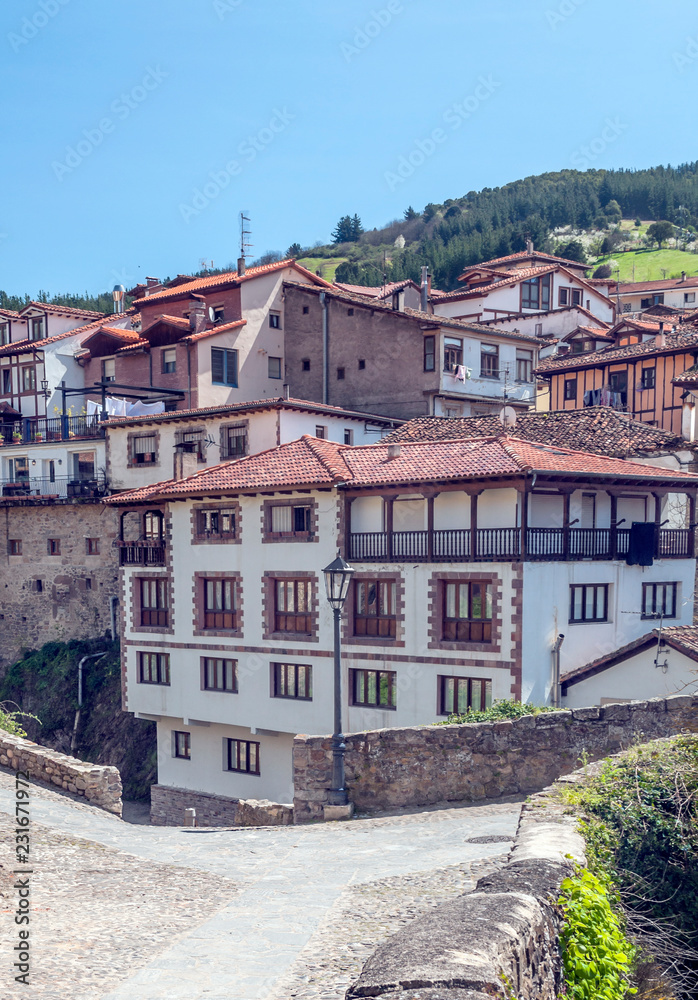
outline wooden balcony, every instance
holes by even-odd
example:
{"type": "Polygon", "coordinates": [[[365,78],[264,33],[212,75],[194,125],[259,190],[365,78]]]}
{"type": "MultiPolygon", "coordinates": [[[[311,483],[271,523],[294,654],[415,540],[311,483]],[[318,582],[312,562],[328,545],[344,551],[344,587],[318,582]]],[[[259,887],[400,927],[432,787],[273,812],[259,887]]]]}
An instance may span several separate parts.
{"type": "Polygon", "coordinates": [[[139,539],[138,541],[117,541],[113,543],[119,551],[119,566],[161,567],[166,565],[166,547],[164,541],[158,540],[139,539]]]}
{"type": "MultiPolygon", "coordinates": [[[[526,530],[523,548],[521,528],[479,528],[474,533],[467,529],[446,529],[430,531],[367,532],[350,534],[347,558],[355,562],[456,562],[614,560],[627,558],[630,541],[630,529],[594,528],[530,528],[526,530]]],[[[694,532],[689,529],[658,529],[655,549],[655,558],[694,558],[694,532]]]]}

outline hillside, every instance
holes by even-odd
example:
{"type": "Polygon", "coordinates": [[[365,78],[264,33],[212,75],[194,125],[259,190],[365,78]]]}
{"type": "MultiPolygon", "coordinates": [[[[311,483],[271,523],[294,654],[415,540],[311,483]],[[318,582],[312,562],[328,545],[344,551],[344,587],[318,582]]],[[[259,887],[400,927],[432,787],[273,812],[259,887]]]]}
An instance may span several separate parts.
{"type": "Polygon", "coordinates": [[[600,257],[594,267],[609,264],[612,268],[612,277],[624,282],[641,281],[668,278],[678,278],[683,270],[690,276],[698,275],[698,254],[674,249],[654,250],[638,249],[640,250],[616,252],[600,257]]]}

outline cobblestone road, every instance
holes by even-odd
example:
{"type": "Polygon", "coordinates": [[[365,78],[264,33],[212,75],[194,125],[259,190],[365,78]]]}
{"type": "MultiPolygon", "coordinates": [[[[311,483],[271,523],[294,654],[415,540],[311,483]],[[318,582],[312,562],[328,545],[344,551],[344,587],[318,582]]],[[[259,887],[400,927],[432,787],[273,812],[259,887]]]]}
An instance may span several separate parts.
{"type": "Polygon", "coordinates": [[[419,912],[468,889],[487,868],[500,863],[518,821],[519,803],[500,803],[314,826],[234,830],[190,830],[132,825],[44,787],[31,786],[31,833],[35,849],[32,882],[32,985],[30,991],[12,982],[13,896],[7,874],[13,867],[11,848],[14,777],[0,772],[0,863],[3,867],[0,940],[0,997],[39,1000],[189,1000],[339,1000],[374,946],[419,912]]]}

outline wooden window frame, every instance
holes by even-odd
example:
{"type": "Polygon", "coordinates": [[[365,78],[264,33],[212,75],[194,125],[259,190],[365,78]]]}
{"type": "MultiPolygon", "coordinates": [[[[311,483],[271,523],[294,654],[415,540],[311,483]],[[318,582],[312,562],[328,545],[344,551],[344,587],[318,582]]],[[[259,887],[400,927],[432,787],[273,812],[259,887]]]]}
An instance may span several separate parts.
{"type": "Polygon", "coordinates": [[[641,388],[644,390],[656,389],[656,367],[654,366],[641,368],[641,388]]]}
{"type": "Polygon", "coordinates": [[[299,499],[291,501],[265,501],[263,507],[263,543],[298,542],[314,542],[318,541],[317,514],[317,502],[311,499],[299,499]],[[274,511],[281,508],[291,510],[291,520],[292,526],[290,531],[279,531],[273,530],[274,511]],[[304,527],[296,527],[302,519],[304,527]],[[298,511],[305,511],[300,516],[298,511]]]}
{"type": "Polygon", "coordinates": [[[271,697],[287,700],[300,701],[312,701],[312,665],[283,662],[272,662],[270,666],[271,674],[271,697]],[[287,693],[291,688],[297,692],[303,689],[305,693],[301,694],[297,693],[291,694],[287,693]],[[298,683],[302,676],[304,684],[298,683]],[[292,676],[292,683],[289,683],[289,676],[292,676]]]}
{"type": "Polygon", "coordinates": [[[570,584],[569,624],[597,624],[609,622],[609,584],[570,584]],[[582,617],[574,618],[575,606],[575,593],[578,589],[583,591],[582,606],[582,617]],[[599,618],[596,613],[599,593],[603,593],[604,616],[599,618]],[[589,612],[587,608],[587,591],[593,587],[592,606],[589,612]]]}
{"type": "Polygon", "coordinates": [[[175,374],[177,368],[176,347],[166,347],[161,349],[161,374],[175,374]],[[174,361],[166,361],[166,356],[172,353],[174,354],[174,361]]]}
{"type": "Polygon", "coordinates": [[[20,394],[36,393],[36,370],[34,365],[20,365],[21,379],[21,389],[20,394]]]}
{"type": "Polygon", "coordinates": [[[199,627],[202,631],[238,631],[238,609],[236,578],[217,577],[209,578],[202,575],[202,615],[199,627]],[[221,607],[217,606],[220,598],[221,607]],[[210,600],[214,606],[209,607],[210,600]]]}
{"type": "Polygon", "coordinates": [[[229,658],[216,656],[207,657],[203,656],[200,658],[201,680],[201,690],[208,692],[237,694],[239,690],[238,685],[238,660],[229,658]],[[223,687],[216,683],[220,675],[223,679],[223,687]],[[226,685],[230,677],[231,686],[226,685]],[[210,683],[212,675],[215,683],[210,683]],[[219,668],[218,664],[222,664],[222,668],[219,668]]]}
{"type": "Polygon", "coordinates": [[[521,310],[527,309],[540,311],[541,307],[541,285],[539,276],[521,282],[521,310]],[[533,293],[535,289],[536,294],[534,298],[533,293]]]}
{"type": "Polygon", "coordinates": [[[93,537],[86,537],[85,541],[86,543],[86,555],[90,556],[99,555],[100,553],[100,539],[93,537]]]}
{"type": "Polygon", "coordinates": [[[647,620],[668,619],[674,619],[678,617],[677,610],[678,582],[668,581],[670,582],[643,582],[642,590],[641,620],[647,620]],[[646,613],[647,601],[648,595],[651,595],[651,604],[655,609],[657,606],[658,588],[664,588],[664,607],[666,607],[667,601],[667,596],[670,596],[671,606],[670,613],[658,612],[646,613]]]}
{"type": "Polygon", "coordinates": [[[314,588],[312,579],[300,577],[274,578],[273,593],[273,631],[278,634],[299,635],[310,636],[313,631],[313,608],[314,588]],[[301,585],[304,592],[304,602],[307,610],[301,611],[286,610],[280,607],[280,603],[288,604],[288,593],[290,587],[293,594],[292,604],[298,608],[298,596],[301,585]],[[289,624],[295,623],[304,627],[288,628],[289,624]]]}
{"type": "Polygon", "coordinates": [[[350,687],[351,705],[364,708],[374,708],[386,711],[397,711],[397,671],[362,668],[350,668],[350,687]],[[386,701],[381,700],[382,692],[383,678],[385,678],[386,686],[386,701]],[[373,683],[375,693],[375,700],[371,700],[369,689],[373,683]],[[359,691],[359,687],[363,687],[363,699],[359,691]]]}
{"type": "Polygon", "coordinates": [[[423,370],[426,372],[434,372],[436,369],[436,337],[433,335],[428,335],[424,337],[423,348],[423,370]]]}
{"type": "Polygon", "coordinates": [[[363,639],[376,638],[384,640],[395,640],[397,636],[397,580],[377,577],[354,580],[351,584],[354,590],[353,611],[353,636],[363,639]],[[389,591],[388,602],[392,610],[388,615],[379,613],[380,608],[383,604],[383,591],[389,591]],[[374,603],[377,609],[375,614],[370,614],[367,609],[364,614],[359,611],[360,606],[369,607],[374,603]],[[376,589],[376,602],[369,601],[370,589],[373,585],[376,589]]]}
{"type": "Polygon", "coordinates": [[[532,383],[533,350],[517,349],[516,356],[516,383],[532,383]],[[526,357],[519,357],[520,354],[528,356],[526,357]]]}
{"type": "Polygon", "coordinates": [[[57,556],[61,555],[61,549],[60,538],[47,538],[47,554],[51,556],[57,556]]]}
{"type": "Polygon", "coordinates": [[[249,426],[247,422],[238,422],[231,424],[226,424],[221,427],[220,440],[220,454],[221,460],[235,460],[246,456],[249,452],[249,426]],[[236,449],[231,451],[230,444],[231,438],[231,432],[240,431],[243,433],[237,434],[232,434],[232,438],[236,440],[241,440],[245,443],[243,450],[236,449]]]}
{"type": "Polygon", "coordinates": [[[220,385],[232,388],[237,388],[239,381],[239,359],[237,350],[229,348],[221,348],[211,347],[211,381],[212,385],[220,385]],[[222,376],[222,380],[218,380],[214,379],[214,352],[218,352],[221,356],[222,376]]]}
{"type": "Polygon", "coordinates": [[[128,468],[138,468],[142,466],[155,466],[159,464],[158,457],[159,432],[147,433],[130,433],[127,438],[128,460],[128,468]],[[154,443],[154,451],[144,452],[136,452],[136,441],[153,439],[154,443]],[[150,458],[139,461],[136,455],[151,456],[150,458]]]}
{"type": "Polygon", "coordinates": [[[184,731],[180,731],[172,730],[173,748],[173,757],[177,759],[187,760],[191,760],[191,733],[184,731]]]}
{"type": "Polygon", "coordinates": [[[22,556],[22,539],[8,539],[8,555],[15,556],[22,556]]]}
{"type": "Polygon", "coordinates": [[[577,377],[574,378],[564,379],[563,384],[563,401],[576,401],[577,395],[577,377]],[[573,388],[568,388],[568,386],[573,388]]]}
{"type": "Polygon", "coordinates": [[[225,738],[225,771],[260,776],[260,743],[256,741],[225,738]],[[257,748],[251,753],[252,747],[257,748]]]}
{"type": "Polygon", "coordinates": [[[282,357],[272,356],[268,356],[268,378],[276,380],[281,380],[283,377],[283,361],[282,357]],[[279,372],[277,374],[273,374],[273,369],[279,372]]]}
{"type": "Polygon", "coordinates": [[[466,693],[465,698],[467,706],[466,711],[483,711],[492,704],[492,679],[484,678],[440,675],[437,679],[438,687],[438,714],[444,716],[464,714],[459,710],[459,688],[465,688],[466,693]],[[481,685],[479,706],[473,704],[473,683],[481,685]],[[453,681],[453,691],[452,695],[453,705],[452,709],[447,709],[447,688],[453,681]]]}
{"type": "Polygon", "coordinates": [[[139,651],[137,655],[138,661],[138,683],[156,686],[171,686],[170,661],[170,654],[156,651],[139,651]],[[155,675],[155,679],[146,679],[146,675],[151,678],[155,675]],[[154,664],[149,662],[154,658],[154,664]]]}
{"type": "Polygon", "coordinates": [[[481,343],[480,348],[480,377],[495,380],[499,380],[500,376],[499,345],[486,343],[481,343]]]}
{"type": "MultiPolygon", "coordinates": [[[[457,643],[479,643],[488,644],[492,643],[494,614],[493,585],[489,580],[455,580],[442,580],[441,592],[441,618],[442,624],[441,641],[457,643]],[[449,588],[454,588],[454,609],[458,609],[461,599],[461,588],[467,588],[466,602],[468,611],[472,612],[474,596],[473,591],[475,587],[484,588],[485,612],[489,602],[489,617],[484,614],[479,616],[470,614],[466,617],[460,615],[448,616],[449,588]]],[[[480,592],[480,601],[484,599],[480,592]]]]}
{"type": "Polygon", "coordinates": [[[452,374],[457,367],[463,365],[463,338],[449,337],[444,336],[444,357],[443,372],[452,374]]]}
{"type": "Polygon", "coordinates": [[[154,628],[168,628],[170,621],[169,594],[169,580],[165,577],[136,577],[139,594],[139,623],[141,627],[154,628]],[[146,589],[152,589],[154,584],[158,601],[164,593],[164,604],[157,603],[153,605],[145,605],[146,589]]]}

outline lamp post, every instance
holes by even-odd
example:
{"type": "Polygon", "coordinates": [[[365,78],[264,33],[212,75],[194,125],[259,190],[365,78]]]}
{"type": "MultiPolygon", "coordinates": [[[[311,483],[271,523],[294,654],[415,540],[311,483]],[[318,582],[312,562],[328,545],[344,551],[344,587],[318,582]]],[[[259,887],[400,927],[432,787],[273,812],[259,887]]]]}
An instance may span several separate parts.
{"type": "Polygon", "coordinates": [[[323,570],[328,601],[333,610],[334,622],[334,730],[332,738],[333,768],[332,786],[330,792],[330,805],[348,805],[348,799],[345,783],[344,757],[346,748],[342,731],[341,657],[341,619],[342,609],[346,599],[354,570],[339,554],[336,559],[323,570]]]}

